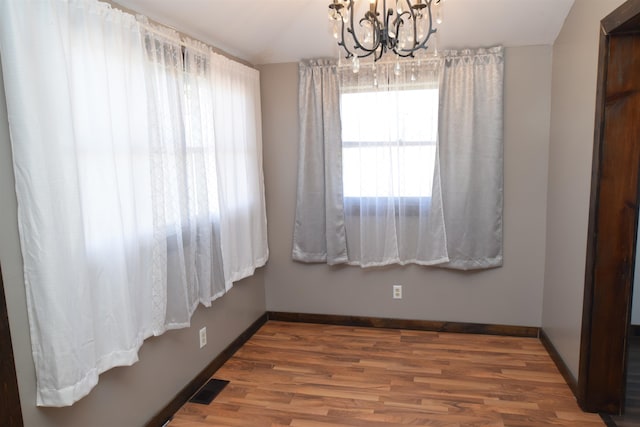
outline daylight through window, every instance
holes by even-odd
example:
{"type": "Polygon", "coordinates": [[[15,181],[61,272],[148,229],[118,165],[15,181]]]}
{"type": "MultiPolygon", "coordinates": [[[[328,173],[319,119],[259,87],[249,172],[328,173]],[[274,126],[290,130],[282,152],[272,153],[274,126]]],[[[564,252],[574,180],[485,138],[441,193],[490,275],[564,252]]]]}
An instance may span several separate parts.
{"type": "Polygon", "coordinates": [[[438,89],[414,89],[390,91],[342,93],[341,98],[341,106],[344,198],[370,198],[385,197],[408,198],[431,198],[436,149],[438,94],[438,89]]]}

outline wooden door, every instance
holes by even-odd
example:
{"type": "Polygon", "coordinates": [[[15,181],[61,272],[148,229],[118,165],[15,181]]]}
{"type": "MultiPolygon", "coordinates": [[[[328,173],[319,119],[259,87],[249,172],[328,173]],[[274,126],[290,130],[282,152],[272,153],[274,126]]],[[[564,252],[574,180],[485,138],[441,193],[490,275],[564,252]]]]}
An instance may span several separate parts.
{"type": "Polygon", "coordinates": [[[639,197],[640,153],[640,33],[640,0],[629,0],[603,20],[601,30],[591,200],[588,239],[578,393],[578,401],[584,410],[597,412],[621,413],[624,400],[626,349],[634,271],[639,197]]]}

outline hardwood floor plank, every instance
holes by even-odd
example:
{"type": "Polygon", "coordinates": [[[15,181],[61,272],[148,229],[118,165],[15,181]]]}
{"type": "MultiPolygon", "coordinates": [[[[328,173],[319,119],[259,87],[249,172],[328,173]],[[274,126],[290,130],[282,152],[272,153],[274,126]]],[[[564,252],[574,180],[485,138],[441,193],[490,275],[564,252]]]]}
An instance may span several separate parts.
{"type": "Polygon", "coordinates": [[[569,388],[538,339],[451,333],[427,332],[269,321],[215,373],[216,378],[230,380],[229,384],[210,405],[186,404],[173,418],[169,427],[240,426],[255,427],[268,426],[311,427],[344,426],[385,427],[407,425],[462,427],[485,426],[604,426],[598,415],[582,413],[569,388]]]}

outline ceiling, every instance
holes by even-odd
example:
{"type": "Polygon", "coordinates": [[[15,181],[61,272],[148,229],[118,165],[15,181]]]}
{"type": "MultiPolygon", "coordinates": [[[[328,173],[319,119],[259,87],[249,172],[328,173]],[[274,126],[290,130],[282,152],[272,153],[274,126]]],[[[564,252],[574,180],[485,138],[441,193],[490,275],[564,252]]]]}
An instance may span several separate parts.
{"type": "MultiPolygon", "coordinates": [[[[331,35],[327,13],[329,0],[114,0],[118,4],[171,27],[254,64],[296,62],[304,58],[335,57],[338,53],[336,42],[331,35]]],[[[501,44],[505,46],[550,45],[554,43],[574,0],[446,0],[443,5],[444,22],[438,29],[441,48],[484,47],[501,44]]]]}

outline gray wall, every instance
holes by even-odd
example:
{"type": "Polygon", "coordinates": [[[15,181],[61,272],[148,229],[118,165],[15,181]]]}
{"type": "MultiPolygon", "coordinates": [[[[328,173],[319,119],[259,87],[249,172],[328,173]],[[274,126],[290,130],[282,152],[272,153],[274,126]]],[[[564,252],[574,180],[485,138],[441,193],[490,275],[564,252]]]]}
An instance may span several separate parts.
{"type": "Polygon", "coordinates": [[[578,375],[580,337],[584,287],[584,279],[594,125],[599,31],[599,21],[621,4],[624,0],[576,0],[553,47],[552,98],[548,190],[546,261],[542,326],[574,376],[578,375]]]}
{"type": "Polygon", "coordinates": [[[199,308],[192,319],[190,328],[168,332],[161,336],[149,339],[144,343],[139,354],[141,360],[131,367],[115,368],[101,375],[98,386],[86,397],[71,407],[58,409],[35,407],[35,374],[31,348],[17,224],[17,211],[4,90],[0,71],[0,260],[5,288],[24,422],[26,427],[62,426],[66,427],[141,426],[165,405],[243,331],[265,312],[264,269],[258,270],[256,275],[236,284],[229,293],[213,303],[211,308],[199,308]],[[199,350],[198,329],[207,325],[209,345],[199,350]]]}
{"type": "Polygon", "coordinates": [[[69,409],[43,409],[35,407],[35,376],[31,353],[16,217],[16,207],[3,88],[0,84],[0,252],[25,426],[93,426],[112,425],[133,426],[143,424],[230,342],[266,310],[536,326],[542,325],[571,369],[577,376],[592,146],[599,20],[620,4],[623,0],[577,0],[555,45],[506,49],[505,124],[505,155],[504,268],[483,272],[465,273],[413,266],[363,270],[356,267],[334,267],[294,263],[290,257],[295,198],[297,155],[297,63],[261,66],[265,171],[271,259],[266,268],[239,284],[210,309],[198,309],[190,327],[148,340],[141,349],[139,362],[132,367],[116,368],[102,375],[95,391],[69,409]],[[208,326],[209,345],[198,351],[198,328],[208,326]],[[391,284],[404,284],[404,300],[391,299],[391,284]]]}
{"type": "Polygon", "coordinates": [[[297,64],[292,63],[261,66],[264,155],[270,250],[270,260],[266,269],[267,309],[274,311],[332,314],[533,326],[540,326],[541,320],[544,263],[548,148],[550,113],[552,48],[548,46],[506,48],[505,93],[505,148],[504,267],[488,271],[466,273],[414,266],[362,270],[357,267],[331,267],[324,265],[309,265],[293,262],[290,257],[295,205],[297,162],[297,64]],[[404,284],[404,299],[392,300],[392,284],[404,284]]]}

